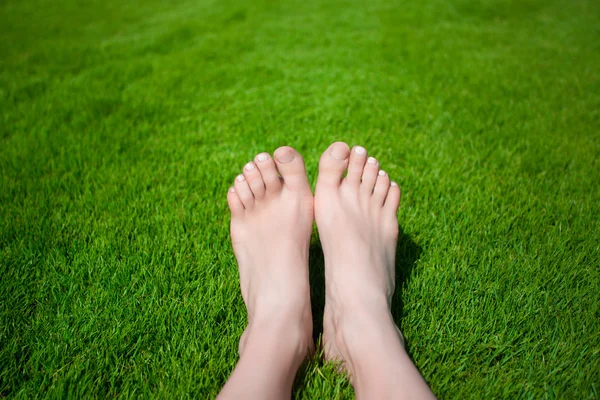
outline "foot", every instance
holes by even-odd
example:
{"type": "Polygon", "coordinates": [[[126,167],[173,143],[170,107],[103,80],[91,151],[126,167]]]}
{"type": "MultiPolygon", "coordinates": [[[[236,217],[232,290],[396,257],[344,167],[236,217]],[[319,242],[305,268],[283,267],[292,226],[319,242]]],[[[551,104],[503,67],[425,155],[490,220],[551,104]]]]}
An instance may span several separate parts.
{"type": "Polygon", "coordinates": [[[379,341],[382,332],[389,332],[399,344],[403,340],[392,319],[389,309],[395,286],[395,256],[398,233],[397,211],[400,199],[400,189],[379,166],[378,160],[367,156],[367,152],[363,147],[357,146],[350,150],[347,144],[338,142],[331,145],[321,157],[315,197],[315,215],[325,258],[326,294],[323,337],[325,357],[329,360],[341,360],[351,377],[355,377],[356,367],[355,362],[360,356],[360,352],[368,352],[374,341],[379,341]]]}
{"type": "Polygon", "coordinates": [[[292,147],[282,147],[276,150],[273,157],[266,153],[259,154],[243,168],[243,173],[238,175],[227,197],[231,215],[231,236],[234,253],[238,262],[241,290],[248,314],[248,326],[240,340],[239,351],[242,356],[249,343],[259,341],[267,336],[286,339],[285,347],[293,346],[297,363],[301,363],[304,358],[313,348],[308,263],[308,256],[313,218],[313,199],[302,157],[292,147]]]}

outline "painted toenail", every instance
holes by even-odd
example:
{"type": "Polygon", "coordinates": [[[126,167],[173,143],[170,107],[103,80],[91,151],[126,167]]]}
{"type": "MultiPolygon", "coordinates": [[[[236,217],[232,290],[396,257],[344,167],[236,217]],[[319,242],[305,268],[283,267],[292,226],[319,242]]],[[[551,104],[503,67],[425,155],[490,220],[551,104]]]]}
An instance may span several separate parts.
{"type": "Polygon", "coordinates": [[[241,182],[245,180],[245,179],[244,175],[241,175],[241,174],[237,176],[236,179],[237,181],[241,182]]]}
{"type": "Polygon", "coordinates": [[[387,173],[383,170],[380,170],[378,174],[381,176],[385,176],[386,174],[387,173]]]}
{"type": "Polygon", "coordinates": [[[360,146],[356,146],[355,148],[355,152],[360,155],[362,155],[366,153],[366,149],[365,148],[360,146]]]}
{"type": "Polygon", "coordinates": [[[399,185],[395,182],[391,182],[390,186],[391,185],[392,187],[396,187],[399,185]]]}
{"type": "Polygon", "coordinates": [[[368,159],[368,163],[371,164],[376,164],[377,162],[377,160],[373,157],[369,157],[368,159]]]}
{"type": "Polygon", "coordinates": [[[334,146],[331,152],[332,157],[337,159],[340,160],[345,160],[348,156],[348,149],[344,146],[339,144],[334,146]]]}
{"type": "Polygon", "coordinates": [[[295,157],[292,151],[288,150],[285,150],[283,154],[278,155],[276,154],[275,156],[280,163],[288,163],[292,161],[295,157]]]}
{"type": "Polygon", "coordinates": [[[268,156],[264,153],[262,153],[257,156],[257,160],[260,162],[263,162],[267,160],[268,158],[268,156]]]}
{"type": "Polygon", "coordinates": [[[253,163],[250,163],[246,164],[245,168],[247,171],[251,171],[255,169],[255,165],[253,163]]]}

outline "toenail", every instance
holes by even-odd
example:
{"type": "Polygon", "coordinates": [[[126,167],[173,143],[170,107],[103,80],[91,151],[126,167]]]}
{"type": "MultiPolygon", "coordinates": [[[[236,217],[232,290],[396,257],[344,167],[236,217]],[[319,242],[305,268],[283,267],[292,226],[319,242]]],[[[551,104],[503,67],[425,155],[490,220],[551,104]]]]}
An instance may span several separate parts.
{"type": "Polygon", "coordinates": [[[371,164],[376,164],[377,162],[377,160],[373,157],[369,157],[368,159],[368,163],[371,164]]]}
{"type": "Polygon", "coordinates": [[[257,160],[260,162],[263,162],[267,160],[268,158],[267,154],[266,153],[262,153],[257,156],[257,160]]]}
{"type": "Polygon", "coordinates": [[[366,149],[364,147],[360,146],[356,146],[355,148],[355,152],[360,155],[364,154],[366,153],[366,149]]]}
{"type": "Polygon", "coordinates": [[[229,192],[233,192],[231,193],[235,192],[235,188],[233,187],[232,186],[229,190],[229,192]]]}
{"type": "Polygon", "coordinates": [[[348,150],[345,146],[338,144],[336,146],[335,144],[331,152],[332,157],[337,159],[340,160],[345,160],[348,156],[348,150]]]}
{"type": "Polygon", "coordinates": [[[386,174],[387,173],[383,170],[380,170],[378,174],[381,176],[385,176],[386,174]]]}
{"type": "Polygon", "coordinates": [[[391,185],[392,187],[396,187],[399,185],[395,182],[391,182],[390,186],[391,185]]]}
{"type": "Polygon", "coordinates": [[[255,165],[253,163],[250,163],[246,164],[245,168],[247,171],[251,171],[255,169],[255,165]]]}
{"type": "Polygon", "coordinates": [[[241,174],[237,176],[236,179],[236,180],[240,182],[245,180],[245,179],[244,175],[241,174]]]}
{"type": "Polygon", "coordinates": [[[276,154],[275,156],[278,162],[279,161],[281,163],[288,163],[292,161],[295,157],[292,151],[288,150],[285,150],[283,154],[279,155],[276,154]]]}

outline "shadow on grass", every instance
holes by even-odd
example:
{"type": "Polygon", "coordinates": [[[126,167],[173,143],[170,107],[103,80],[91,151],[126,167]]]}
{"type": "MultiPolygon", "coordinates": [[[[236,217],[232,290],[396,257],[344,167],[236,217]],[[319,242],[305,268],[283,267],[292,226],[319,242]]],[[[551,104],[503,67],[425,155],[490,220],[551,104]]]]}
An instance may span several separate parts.
{"type": "MultiPolygon", "coordinates": [[[[400,323],[404,315],[404,310],[402,298],[402,289],[409,282],[413,269],[420,258],[422,253],[422,248],[412,240],[412,238],[404,232],[399,225],[399,237],[396,249],[395,277],[396,289],[392,301],[391,312],[397,326],[402,330],[400,323]]],[[[410,357],[411,355],[409,343],[405,342],[405,347],[410,357]]]]}
{"type": "Polygon", "coordinates": [[[311,304],[313,320],[313,338],[315,343],[317,343],[323,330],[323,315],[325,303],[325,284],[324,261],[324,257],[320,241],[317,235],[313,235],[310,247],[309,268],[311,295],[311,304]]]}

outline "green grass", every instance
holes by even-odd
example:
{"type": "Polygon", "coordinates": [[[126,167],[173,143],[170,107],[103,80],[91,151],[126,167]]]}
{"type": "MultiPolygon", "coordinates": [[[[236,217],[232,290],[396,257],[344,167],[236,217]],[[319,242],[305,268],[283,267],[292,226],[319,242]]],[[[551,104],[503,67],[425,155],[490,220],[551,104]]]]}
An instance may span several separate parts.
{"type": "MultiPolygon", "coordinates": [[[[354,0],[325,2],[155,1],[3,0],[0,9],[0,397],[215,397],[236,362],[238,340],[247,318],[238,289],[237,267],[229,244],[226,192],[233,178],[254,154],[289,143],[304,154],[311,182],[315,181],[319,154],[335,139],[365,146],[404,189],[400,220],[404,234],[398,250],[399,288],[393,311],[406,337],[408,350],[432,389],[440,398],[599,398],[600,383],[600,5],[595,0],[427,0],[420,2],[354,0]]],[[[298,398],[349,398],[353,390],[333,367],[313,359],[299,376],[294,395],[298,398]]],[[[316,316],[322,303],[322,255],[315,235],[311,263],[316,316]]]]}

